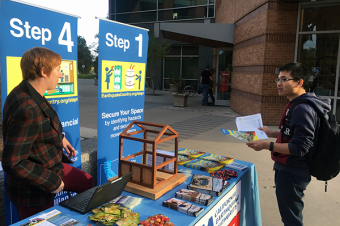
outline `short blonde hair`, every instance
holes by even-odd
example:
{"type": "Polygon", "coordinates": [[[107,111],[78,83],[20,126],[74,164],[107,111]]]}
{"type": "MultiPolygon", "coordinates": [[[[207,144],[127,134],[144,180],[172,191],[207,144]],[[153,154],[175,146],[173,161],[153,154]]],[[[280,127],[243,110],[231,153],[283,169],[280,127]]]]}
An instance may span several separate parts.
{"type": "Polygon", "coordinates": [[[26,51],[23,55],[20,64],[22,72],[23,79],[29,80],[28,79],[34,80],[40,77],[41,77],[41,70],[43,69],[45,74],[49,75],[53,69],[61,64],[62,59],[60,55],[46,48],[42,47],[36,47],[26,51]]]}

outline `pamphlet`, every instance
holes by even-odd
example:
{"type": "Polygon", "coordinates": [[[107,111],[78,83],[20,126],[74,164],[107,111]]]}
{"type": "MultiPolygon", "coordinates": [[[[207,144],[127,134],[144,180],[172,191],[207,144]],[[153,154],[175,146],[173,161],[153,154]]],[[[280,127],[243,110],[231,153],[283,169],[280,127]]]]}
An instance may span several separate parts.
{"type": "Polygon", "coordinates": [[[34,225],[43,226],[65,226],[69,225],[78,226],[85,226],[87,225],[67,215],[63,214],[59,211],[55,209],[47,213],[44,213],[35,217],[31,218],[27,223],[20,225],[23,226],[30,226],[34,225]]]}
{"type": "Polygon", "coordinates": [[[252,131],[246,132],[242,132],[233,130],[229,130],[221,129],[222,133],[226,135],[229,135],[243,142],[251,142],[255,140],[259,140],[259,139],[256,133],[252,131]]]}
{"type": "Polygon", "coordinates": [[[164,201],[163,202],[163,206],[186,214],[192,216],[197,217],[200,213],[204,211],[204,209],[191,203],[172,197],[164,201]]]}
{"type": "Polygon", "coordinates": [[[235,120],[238,131],[254,131],[259,139],[268,139],[268,136],[262,131],[258,129],[259,127],[262,128],[263,126],[261,114],[256,114],[252,115],[240,117],[237,117],[235,120]]]}
{"type": "Polygon", "coordinates": [[[205,154],[198,157],[198,158],[202,159],[207,160],[218,162],[221,164],[227,165],[228,164],[234,161],[234,159],[232,158],[220,155],[213,154],[209,153],[205,153],[205,154]]]}
{"type": "Polygon", "coordinates": [[[189,156],[191,158],[196,158],[206,153],[204,152],[200,152],[195,150],[189,149],[181,148],[179,149],[178,150],[178,154],[183,155],[189,156]]]}
{"type": "Polygon", "coordinates": [[[223,192],[230,184],[230,183],[220,178],[216,178],[208,176],[193,174],[191,182],[187,186],[188,190],[193,190],[198,192],[211,195],[220,196],[223,192]]]}
{"type": "Polygon", "coordinates": [[[186,200],[197,203],[203,205],[208,206],[212,201],[213,203],[214,199],[211,195],[201,193],[193,190],[185,189],[181,189],[177,191],[176,192],[176,198],[178,198],[186,200]]]}
{"type": "Polygon", "coordinates": [[[231,168],[236,170],[240,170],[241,171],[247,168],[247,166],[246,165],[233,162],[233,163],[227,165],[228,168],[231,168]]]}
{"type": "Polygon", "coordinates": [[[184,164],[183,165],[183,166],[195,169],[201,170],[207,172],[215,172],[215,171],[220,169],[224,167],[224,164],[222,164],[218,162],[207,160],[196,158],[191,161],[184,164]]]}
{"type": "MultiPolygon", "coordinates": [[[[170,156],[174,156],[176,154],[173,152],[166,151],[160,150],[156,150],[156,153],[161,154],[168,155],[169,157],[170,158],[165,158],[160,156],[156,156],[156,165],[163,163],[163,162],[168,160],[172,157],[170,156]]],[[[174,170],[174,162],[171,163],[165,166],[165,170],[172,171],[174,170]]],[[[150,154],[148,154],[148,158],[147,165],[152,165],[152,160],[153,156],[150,154]]]]}

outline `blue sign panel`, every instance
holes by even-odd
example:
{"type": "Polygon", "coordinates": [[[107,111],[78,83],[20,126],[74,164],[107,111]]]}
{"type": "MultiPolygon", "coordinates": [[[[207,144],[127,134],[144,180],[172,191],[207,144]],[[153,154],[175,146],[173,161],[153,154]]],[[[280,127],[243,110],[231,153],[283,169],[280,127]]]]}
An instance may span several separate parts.
{"type": "MultiPolygon", "coordinates": [[[[62,56],[61,71],[63,76],[54,90],[46,91],[44,95],[57,112],[63,127],[64,135],[76,150],[77,157],[73,158],[74,167],[81,168],[80,147],[79,110],[77,68],[77,17],[71,16],[17,2],[2,0],[0,7],[0,16],[1,20],[0,28],[1,78],[1,86],[2,108],[8,93],[22,81],[22,77],[20,65],[21,57],[26,50],[39,46],[48,48],[62,56]]],[[[14,206],[6,197],[6,225],[14,223],[18,220],[14,206]]],[[[64,199],[65,194],[59,193],[55,200],[55,205],[64,199]]]]}
{"type": "MultiPolygon", "coordinates": [[[[148,43],[148,30],[103,19],[99,20],[99,46],[98,107],[97,162],[97,185],[105,183],[107,179],[118,173],[119,145],[119,134],[134,120],[143,121],[144,117],[145,78],[148,43]]],[[[124,156],[141,151],[142,145],[132,141],[124,143],[124,156]]],[[[140,162],[142,160],[137,158],[132,160],[140,162]]],[[[130,130],[137,130],[137,128],[133,128],[130,130]]]]}

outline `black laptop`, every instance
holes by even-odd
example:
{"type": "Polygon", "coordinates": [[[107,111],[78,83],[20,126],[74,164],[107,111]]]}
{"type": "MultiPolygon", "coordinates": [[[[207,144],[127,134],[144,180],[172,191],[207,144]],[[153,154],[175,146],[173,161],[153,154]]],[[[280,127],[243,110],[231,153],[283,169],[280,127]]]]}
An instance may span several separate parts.
{"type": "Polygon", "coordinates": [[[60,205],[67,208],[78,212],[84,214],[93,209],[121,195],[126,185],[131,178],[132,172],[124,175],[114,180],[102,185],[94,187],[90,189],[68,199],[60,203],[60,205]]]}

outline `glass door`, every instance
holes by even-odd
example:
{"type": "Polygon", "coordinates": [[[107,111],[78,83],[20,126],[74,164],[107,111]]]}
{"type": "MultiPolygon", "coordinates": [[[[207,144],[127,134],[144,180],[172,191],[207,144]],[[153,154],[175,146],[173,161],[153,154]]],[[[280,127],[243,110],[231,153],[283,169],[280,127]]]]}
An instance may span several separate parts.
{"type": "Polygon", "coordinates": [[[216,82],[217,84],[215,90],[215,96],[216,100],[215,104],[218,105],[230,106],[231,81],[232,71],[232,64],[233,50],[231,49],[218,49],[217,66],[216,74],[213,77],[217,75],[217,78],[213,78],[216,82]]]}

